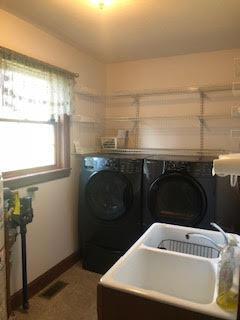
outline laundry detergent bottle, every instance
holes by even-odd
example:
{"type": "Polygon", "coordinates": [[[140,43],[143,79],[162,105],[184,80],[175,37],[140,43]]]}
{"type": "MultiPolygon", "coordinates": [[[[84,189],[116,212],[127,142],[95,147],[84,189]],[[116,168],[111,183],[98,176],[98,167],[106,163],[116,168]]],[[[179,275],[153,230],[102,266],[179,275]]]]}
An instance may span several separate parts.
{"type": "Polygon", "coordinates": [[[238,302],[238,293],[239,277],[240,255],[240,250],[239,245],[237,241],[233,236],[229,236],[228,240],[228,244],[225,245],[221,251],[220,255],[219,270],[219,280],[218,289],[217,304],[223,309],[228,312],[234,312],[237,310],[238,302]]]}

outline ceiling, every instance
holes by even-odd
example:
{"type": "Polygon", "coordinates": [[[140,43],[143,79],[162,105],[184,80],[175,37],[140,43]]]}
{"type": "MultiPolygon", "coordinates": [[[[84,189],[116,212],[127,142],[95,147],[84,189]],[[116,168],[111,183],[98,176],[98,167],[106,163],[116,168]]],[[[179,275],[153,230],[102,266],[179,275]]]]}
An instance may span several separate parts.
{"type": "Polygon", "coordinates": [[[107,63],[122,61],[161,57],[207,51],[236,48],[240,48],[240,0],[114,0],[111,6],[105,7],[102,11],[88,0],[0,0],[0,7],[16,15],[73,45],[107,63]]]}

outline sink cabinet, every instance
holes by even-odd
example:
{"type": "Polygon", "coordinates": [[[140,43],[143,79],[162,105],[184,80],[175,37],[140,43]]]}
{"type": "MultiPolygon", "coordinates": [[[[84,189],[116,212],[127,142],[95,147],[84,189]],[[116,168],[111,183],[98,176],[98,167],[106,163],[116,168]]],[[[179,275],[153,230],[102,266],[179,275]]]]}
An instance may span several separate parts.
{"type": "Polygon", "coordinates": [[[136,295],[111,288],[106,287],[99,283],[97,290],[97,302],[98,320],[220,320],[217,318],[198,313],[175,306],[144,298],[136,295]]]}

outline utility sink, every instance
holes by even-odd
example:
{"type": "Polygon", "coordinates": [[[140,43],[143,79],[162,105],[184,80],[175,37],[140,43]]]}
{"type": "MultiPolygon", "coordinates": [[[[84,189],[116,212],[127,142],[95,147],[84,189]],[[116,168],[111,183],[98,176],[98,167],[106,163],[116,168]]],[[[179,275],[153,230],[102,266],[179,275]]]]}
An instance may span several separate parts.
{"type": "MultiPolygon", "coordinates": [[[[211,238],[219,244],[223,244],[223,236],[218,232],[170,225],[157,223],[151,226],[146,232],[128,251],[100,280],[100,284],[104,286],[156,301],[172,305],[206,315],[221,319],[230,319],[235,320],[238,315],[224,311],[216,304],[217,290],[217,266],[220,258],[215,254],[211,257],[206,258],[202,256],[202,252],[197,250],[194,254],[182,253],[182,247],[173,248],[175,251],[158,248],[159,244],[166,239],[170,239],[178,242],[185,243],[186,239],[185,235],[190,232],[199,232],[211,238]]],[[[208,240],[197,237],[193,237],[190,242],[197,247],[198,245],[212,249],[214,253],[217,249],[208,240]]]]}
{"type": "Polygon", "coordinates": [[[159,254],[152,250],[141,248],[130,257],[115,274],[114,279],[127,286],[130,286],[152,292],[148,294],[160,293],[174,297],[203,304],[211,303],[213,299],[215,286],[215,269],[213,264],[209,262],[194,258],[174,255],[170,255],[166,252],[159,254]]]}

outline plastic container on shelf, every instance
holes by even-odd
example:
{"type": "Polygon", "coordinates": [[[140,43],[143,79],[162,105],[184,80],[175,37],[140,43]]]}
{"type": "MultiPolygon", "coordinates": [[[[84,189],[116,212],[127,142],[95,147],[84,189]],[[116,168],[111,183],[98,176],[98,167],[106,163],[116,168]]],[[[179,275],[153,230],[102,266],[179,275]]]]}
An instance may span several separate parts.
{"type": "Polygon", "coordinates": [[[240,250],[239,245],[236,239],[230,237],[228,244],[221,250],[219,266],[219,278],[218,293],[217,302],[219,306],[223,309],[228,312],[234,312],[237,310],[238,302],[238,292],[239,276],[240,254],[240,250]]]}

